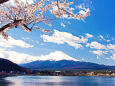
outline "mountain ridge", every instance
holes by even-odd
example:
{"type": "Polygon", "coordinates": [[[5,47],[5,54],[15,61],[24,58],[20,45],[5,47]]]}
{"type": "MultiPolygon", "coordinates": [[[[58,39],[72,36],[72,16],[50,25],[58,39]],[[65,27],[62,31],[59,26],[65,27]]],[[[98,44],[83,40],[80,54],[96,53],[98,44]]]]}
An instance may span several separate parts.
{"type": "Polygon", "coordinates": [[[22,64],[20,65],[26,68],[34,69],[41,70],[105,70],[103,69],[108,70],[110,69],[115,70],[115,66],[110,66],[102,65],[94,63],[88,62],[77,61],[69,60],[64,60],[54,61],[46,60],[42,61],[36,60],[38,61],[29,62],[31,63],[22,64]]]}

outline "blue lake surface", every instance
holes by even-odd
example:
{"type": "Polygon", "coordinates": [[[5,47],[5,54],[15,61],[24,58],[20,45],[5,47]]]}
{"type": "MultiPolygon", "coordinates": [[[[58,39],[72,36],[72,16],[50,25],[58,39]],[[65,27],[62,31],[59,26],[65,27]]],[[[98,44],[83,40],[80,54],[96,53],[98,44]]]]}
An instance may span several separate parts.
{"type": "Polygon", "coordinates": [[[14,76],[12,77],[7,77],[3,79],[0,79],[0,86],[115,86],[115,77],[104,77],[88,76],[14,76]]]}

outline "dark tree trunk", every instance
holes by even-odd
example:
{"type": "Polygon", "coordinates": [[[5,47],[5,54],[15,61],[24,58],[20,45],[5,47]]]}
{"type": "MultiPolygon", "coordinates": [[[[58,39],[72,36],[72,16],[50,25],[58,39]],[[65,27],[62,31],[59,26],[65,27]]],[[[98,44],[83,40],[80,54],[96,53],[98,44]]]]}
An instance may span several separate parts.
{"type": "Polygon", "coordinates": [[[23,20],[21,19],[19,20],[14,20],[14,22],[13,23],[9,23],[5,25],[0,28],[0,32],[4,31],[5,29],[11,27],[11,24],[14,24],[14,27],[17,27],[18,26],[18,22],[19,23],[23,20]]]}
{"type": "Polygon", "coordinates": [[[0,0],[0,4],[2,4],[10,0],[0,0]]]}
{"type": "Polygon", "coordinates": [[[11,23],[9,23],[0,28],[0,32],[1,32],[7,28],[10,27],[11,23]]]}

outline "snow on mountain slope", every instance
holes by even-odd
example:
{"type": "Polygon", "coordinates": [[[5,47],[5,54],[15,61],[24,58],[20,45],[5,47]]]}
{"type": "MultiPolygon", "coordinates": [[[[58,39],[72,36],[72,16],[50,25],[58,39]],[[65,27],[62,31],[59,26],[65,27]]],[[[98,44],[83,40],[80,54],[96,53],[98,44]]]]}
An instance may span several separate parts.
{"type": "Polygon", "coordinates": [[[48,55],[44,55],[39,57],[37,60],[39,61],[43,61],[47,60],[54,61],[67,60],[80,61],[78,60],[73,58],[64,53],[60,51],[55,51],[57,52],[53,52],[48,55]]]}

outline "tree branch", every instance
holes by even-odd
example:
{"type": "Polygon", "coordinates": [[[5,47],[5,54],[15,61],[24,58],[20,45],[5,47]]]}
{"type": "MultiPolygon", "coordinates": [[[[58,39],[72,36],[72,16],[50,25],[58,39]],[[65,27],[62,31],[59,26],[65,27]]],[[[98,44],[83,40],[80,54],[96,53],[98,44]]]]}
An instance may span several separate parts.
{"type": "Polygon", "coordinates": [[[2,4],[10,0],[0,0],[0,4],[2,4]]]}
{"type": "Polygon", "coordinates": [[[23,24],[23,27],[25,31],[30,32],[33,30],[29,28],[29,26],[28,28],[26,24],[23,24]]]}
{"type": "Polygon", "coordinates": [[[12,26],[10,25],[14,25],[14,27],[17,27],[18,25],[22,20],[22,19],[18,20],[14,20],[14,22],[10,23],[9,23],[5,25],[0,28],[0,32],[1,32],[10,27],[12,26]]]}
{"type": "Polygon", "coordinates": [[[9,23],[0,28],[0,32],[5,39],[9,38],[7,37],[9,36],[5,33],[11,25],[11,23],[9,23]],[[6,31],[5,32],[5,30],[6,30],[6,31]]]}
{"type": "Polygon", "coordinates": [[[4,31],[6,28],[10,27],[11,23],[9,23],[0,28],[0,32],[4,31]]]}
{"type": "Polygon", "coordinates": [[[8,30],[13,28],[14,27],[20,26],[18,25],[22,22],[20,21],[24,21],[22,19],[18,20],[14,19],[14,22],[9,23],[5,25],[0,28],[0,32],[5,39],[9,38],[8,37],[8,35],[6,33],[8,30]]]}

